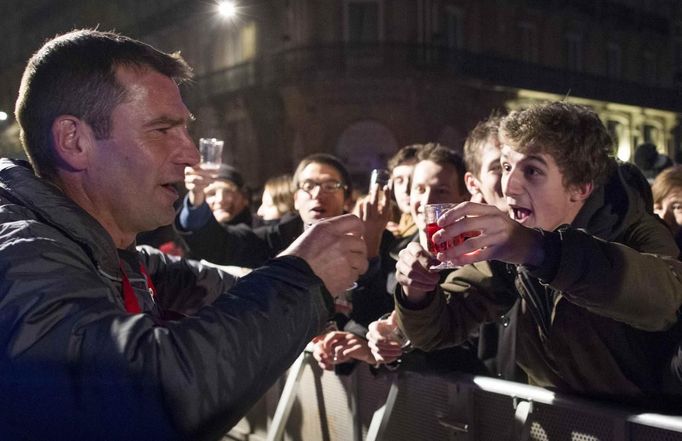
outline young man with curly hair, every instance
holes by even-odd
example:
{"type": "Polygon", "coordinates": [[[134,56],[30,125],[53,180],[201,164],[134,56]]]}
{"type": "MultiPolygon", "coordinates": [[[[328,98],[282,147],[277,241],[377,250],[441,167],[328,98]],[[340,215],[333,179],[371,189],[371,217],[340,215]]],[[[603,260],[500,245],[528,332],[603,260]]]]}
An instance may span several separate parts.
{"type": "Polygon", "coordinates": [[[678,251],[667,228],[653,215],[651,195],[647,182],[633,164],[618,164],[612,156],[612,141],[596,113],[585,107],[559,101],[512,112],[502,120],[500,128],[502,187],[509,208],[507,214],[492,206],[467,201],[441,216],[437,223],[444,228],[433,237],[440,242],[467,232],[476,231],[480,234],[433,256],[415,243],[404,250],[397,265],[397,276],[402,288],[396,295],[398,322],[415,347],[430,350],[459,343],[482,322],[491,321],[505,312],[520,298],[516,361],[527,374],[530,383],[562,391],[600,397],[615,396],[634,398],[661,392],[660,364],[670,349],[665,332],[677,323],[677,312],[682,302],[682,265],[676,259],[678,251]],[[462,265],[439,284],[439,274],[428,271],[435,257],[462,265]]]}

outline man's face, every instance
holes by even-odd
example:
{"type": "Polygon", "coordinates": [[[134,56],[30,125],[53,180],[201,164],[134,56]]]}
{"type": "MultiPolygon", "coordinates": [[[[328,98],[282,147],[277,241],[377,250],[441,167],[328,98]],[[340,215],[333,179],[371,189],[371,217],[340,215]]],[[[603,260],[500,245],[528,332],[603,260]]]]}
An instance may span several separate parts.
{"type": "Polygon", "coordinates": [[[411,178],[416,162],[417,161],[409,163],[403,163],[395,167],[392,171],[391,177],[392,183],[392,190],[398,206],[402,213],[410,213],[410,194],[411,178]]]}
{"type": "Polygon", "coordinates": [[[259,208],[258,207],[257,215],[261,217],[265,221],[275,220],[281,217],[278,207],[274,202],[272,196],[269,191],[265,189],[262,195],[262,202],[259,208]]]}
{"type": "Polygon", "coordinates": [[[502,211],[508,211],[507,203],[502,191],[502,185],[501,181],[502,175],[500,160],[501,152],[499,147],[493,142],[487,142],[483,147],[481,153],[481,168],[478,176],[478,180],[480,185],[479,189],[484,199],[485,203],[495,206],[502,211]]]}
{"type": "Polygon", "coordinates": [[[656,203],[654,206],[654,212],[664,220],[673,233],[676,233],[682,226],[682,188],[675,188],[667,194],[660,203],[656,203]]]}
{"type": "Polygon", "coordinates": [[[304,223],[307,224],[313,223],[321,219],[337,216],[343,214],[345,199],[343,188],[338,188],[333,191],[324,191],[321,185],[315,184],[336,183],[343,183],[342,178],[340,173],[333,167],[325,164],[317,163],[309,163],[302,171],[299,176],[298,189],[294,195],[295,208],[299,213],[304,223]],[[309,193],[300,188],[305,183],[314,187],[309,193]]]}
{"type": "Polygon", "coordinates": [[[249,205],[246,197],[243,193],[232,181],[226,180],[217,180],[207,186],[204,192],[205,194],[206,202],[209,206],[214,216],[219,223],[224,223],[228,222],[238,215],[249,205]]]}
{"type": "Polygon", "coordinates": [[[190,114],[183,102],[177,86],[172,79],[150,69],[134,69],[119,67],[116,72],[117,81],[127,90],[126,99],[112,110],[110,135],[108,139],[96,140],[96,144],[89,157],[89,164],[84,177],[84,187],[89,193],[95,216],[112,235],[118,246],[123,246],[116,239],[133,241],[138,233],[172,223],[175,215],[174,203],[179,197],[173,184],[183,183],[185,166],[195,166],[199,161],[199,154],[187,131],[187,125],[190,114]]]}
{"type": "Polygon", "coordinates": [[[414,169],[410,194],[410,202],[411,212],[417,226],[420,231],[424,230],[426,226],[424,214],[424,205],[428,204],[443,203],[458,203],[467,199],[463,191],[464,186],[463,177],[459,175],[454,166],[450,165],[441,165],[429,160],[425,160],[417,163],[414,169]]]}
{"type": "Polygon", "coordinates": [[[508,145],[503,145],[501,152],[502,180],[502,188],[509,206],[509,214],[513,219],[527,227],[536,228],[551,231],[563,224],[570,224],[574,219],[584,203],[583,199],[577,198],[574,191],[564,186],[563,181],[563,176],[553,157],[544,153],[537,153],[526,155],[518,152],[508,145]]]}

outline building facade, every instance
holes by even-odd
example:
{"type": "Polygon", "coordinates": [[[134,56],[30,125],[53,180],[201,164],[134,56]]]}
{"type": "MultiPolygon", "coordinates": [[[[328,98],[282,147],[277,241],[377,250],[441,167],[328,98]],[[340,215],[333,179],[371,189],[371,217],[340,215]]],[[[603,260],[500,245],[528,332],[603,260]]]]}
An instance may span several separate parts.
{"type": "MultiPolygon", "coordinates": [[[[210,136],[225,139],[224,160],[243,169],[251,186],[260,185],[268,176],[290,171],[303,155],[320,151],[332,152],[344,160],[362,186],[366,182],[369,169],[382,165],[401,145],[435,140],[460,150],[467,131],[493,110],[504,111],[548,99],[566,99],[595,107],[614,137],[619,158],[630,161],[637,143],[653,141],[661,151],[682,162],[682,2],[670,0],[279,0],[266,1],[238,0],[236,17],[227,20],[218,16],[215,5],[195,0],[134,1],[120,0],[107,2],[12,0],[0,7],[5,59],[0,61],[0,110],[12,109],[24,62],[45,38],[78,26],[120,30],[170,52],[179,50],[195,69],[196,82],[182,91],[198,119],[192,130],[194,137],[210,136]]],[[[13,139],[11,119],[4,124],[7,139],[13,139]]]]}

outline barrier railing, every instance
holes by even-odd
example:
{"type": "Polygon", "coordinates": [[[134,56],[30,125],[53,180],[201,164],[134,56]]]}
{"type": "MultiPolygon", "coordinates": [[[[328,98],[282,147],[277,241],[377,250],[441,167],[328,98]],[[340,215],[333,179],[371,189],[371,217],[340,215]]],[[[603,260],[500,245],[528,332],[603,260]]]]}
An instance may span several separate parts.
{"type": "Polygon", "coordinates": [[[308,352],[304,352],[290,369],[284,385],[276,385],[240,424],[227,434],[226,439],[257,441],[293,441],[300,440],[349,441],[520,440],[631,441],[682,440],[682,417],[653,414],[634,414],[626,409],[565,396],[541,388],[487,377],[456,374],[444,376],[405,372],[390,373],[374,376],[361,364],[350,376],[338,376],[332,372],[322,371],[308,352]]]}

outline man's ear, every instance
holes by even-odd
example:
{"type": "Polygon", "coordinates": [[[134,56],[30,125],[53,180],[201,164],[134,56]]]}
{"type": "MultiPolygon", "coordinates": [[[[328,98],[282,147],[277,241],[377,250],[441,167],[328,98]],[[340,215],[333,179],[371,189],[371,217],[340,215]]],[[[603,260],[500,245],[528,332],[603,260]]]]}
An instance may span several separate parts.
{"type": "Polygon", "coordinates": [[[73,170],[82,170],[87,167],[89,149],[94,141],[94,137],[88,125],[80,119],[71,115],[60,115],[54,121],[51,129],[55,152],[63,164],[73,170]]]}
{"type": "Polygon", "coordinates": [[[594,186],[592,182],[580,184],[574,186],[571,190],[571,200],[574,202],[578,202],[585,201],[590,196],[594,189],[594,186]]]}
{"type": "Polygon", "coordinates": [[[478,179],[472,173],[467,171],[464,176],[465,185],[469,193],[473,196],[480,193],[480,187],[481,185],[478,179]]]}

